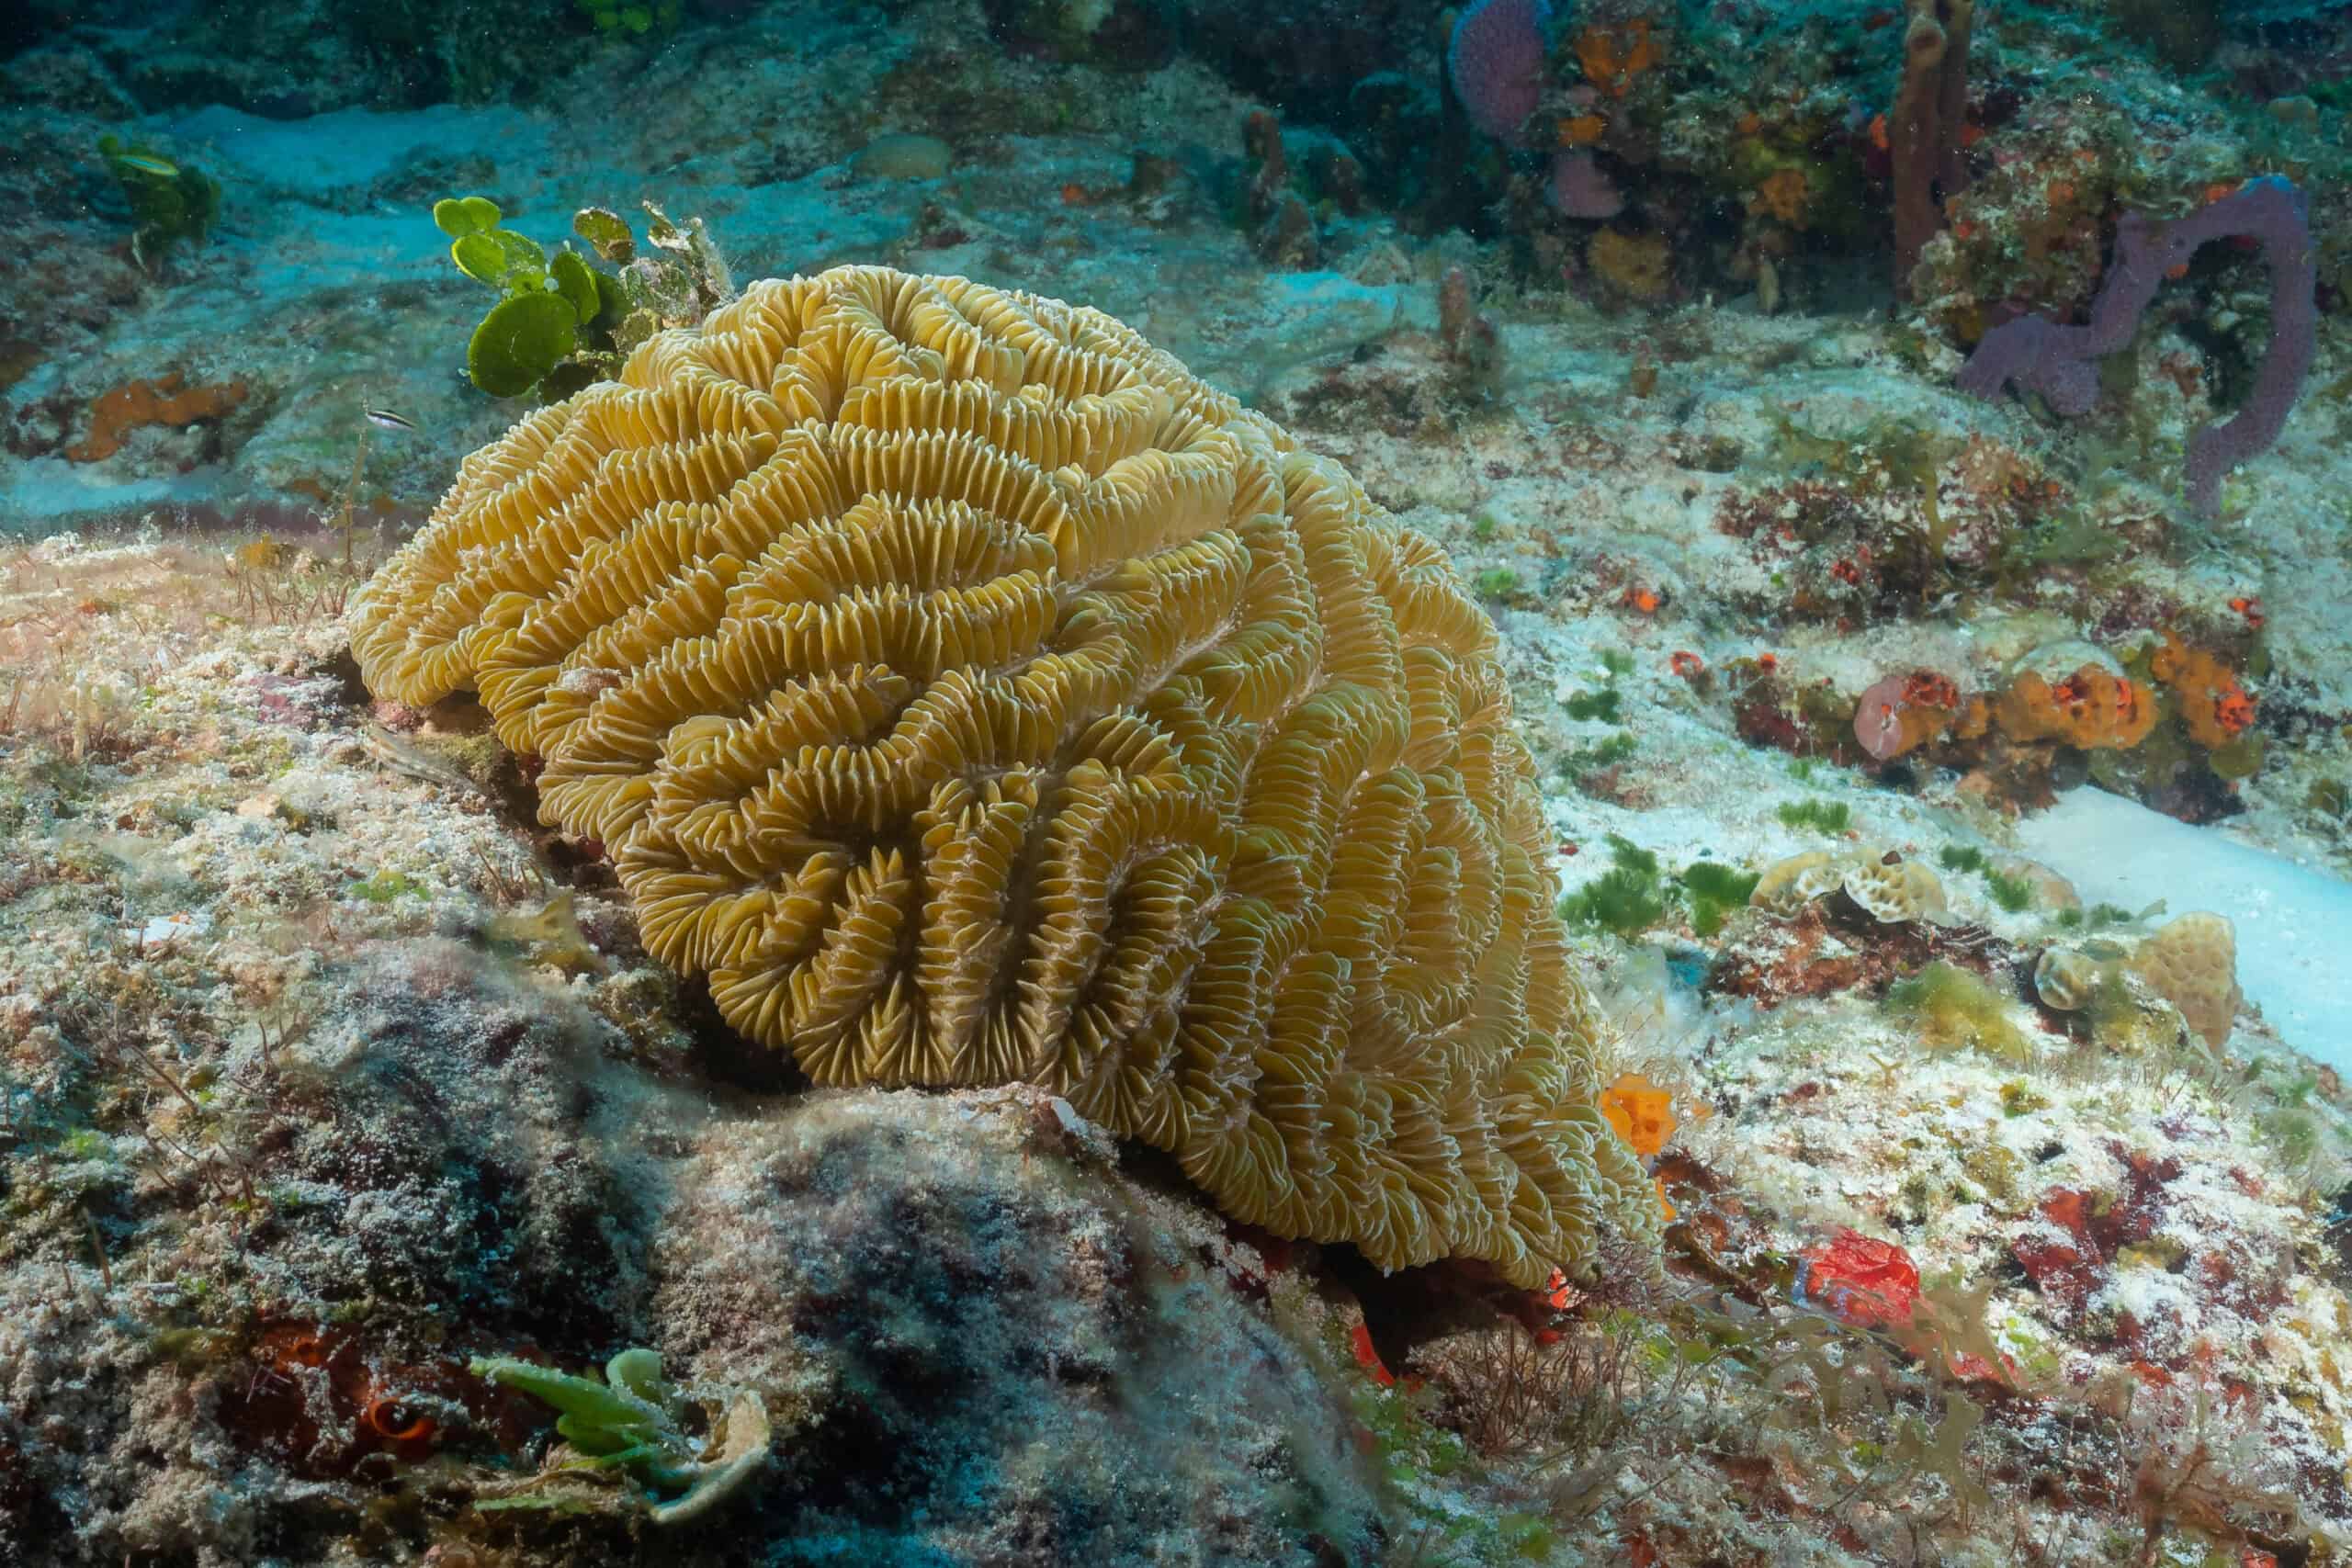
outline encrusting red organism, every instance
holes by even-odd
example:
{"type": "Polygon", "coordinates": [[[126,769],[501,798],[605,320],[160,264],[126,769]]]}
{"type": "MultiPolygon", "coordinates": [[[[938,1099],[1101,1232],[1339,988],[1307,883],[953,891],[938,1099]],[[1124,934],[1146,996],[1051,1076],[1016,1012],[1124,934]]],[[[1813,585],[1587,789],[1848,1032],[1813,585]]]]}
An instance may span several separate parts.
{"type": "Polygon", "coordinates": [[[1918,1297],[1920,1282],[1917,1269],[1902,1247],[1841,1227],[1828,1242],[1802,1253],[1792,1294],[1800,1303],[1819,1305],[1840,1320],[1858,1326],[1882,1326],[1908,1321],[1918,1297]]]}
{"type": "Polygon", "coordinates": [[[360,1418],[368,1430],[397,1450],[422,1448],[430,1444],[438,1427],[433,1418],[394,1394],[379,1393],[368,1399],[360,1418]]]}

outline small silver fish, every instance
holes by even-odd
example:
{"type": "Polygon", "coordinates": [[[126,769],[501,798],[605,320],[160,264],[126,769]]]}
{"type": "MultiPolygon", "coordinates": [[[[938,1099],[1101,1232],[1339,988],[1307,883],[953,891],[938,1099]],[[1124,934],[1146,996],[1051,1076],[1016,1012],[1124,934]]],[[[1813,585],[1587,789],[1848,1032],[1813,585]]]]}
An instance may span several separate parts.
{"type": "Polygon", "coordinates": [[[380,764],[413,778],[474,795],[485,795],[485,792],[474,781],[401,739],[377,724],[365,725],[361,738],[364,747],[380,764]]]}
{"type": "Polygon", "coordinates": [[[384,429],[401,431],[414,431],[419,428],[414,422],[390,409],[363,404],[364,416],[371,423],[384,429]]]}
{"type": "Polygon", "coordinates": [[[110,156],[115,164],[139,172],[164,178],[175,178],[180,171],[176,165],[158,156],[146,153],[115,153],[110,156]]]}

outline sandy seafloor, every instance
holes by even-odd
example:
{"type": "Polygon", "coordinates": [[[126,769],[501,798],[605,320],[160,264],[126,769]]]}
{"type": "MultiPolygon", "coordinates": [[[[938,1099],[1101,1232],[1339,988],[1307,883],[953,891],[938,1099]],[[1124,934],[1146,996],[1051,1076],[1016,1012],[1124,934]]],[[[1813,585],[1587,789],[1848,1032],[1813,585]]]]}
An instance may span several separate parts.
{"type": "MultiPolygon", "coordinates": [[[[1891,668],[1983,668],[2081,632],[2060,593],[1839,626],[1782,614],[1767,568],[1715,525],[1727,503],[1781,479],[1781,421],[1838,442],[1894,417],[2030,453],[2114,514],[2178,508],[2160,464],[2132,472],[2019,408],[1973,402],[1899,355],[1882,311],[1693,299],[1650,313],[1515,291],[1469,241],[1332,218],[1317,270],[1270,269],[1217,207],[1250,102],[1185,64],[1132,78],[994,60],[939,90],[977,118],[967,130],[889,116],[908,60],[954,61],[962,7],[917,8],[885,41],[816,7],[775,7],[641,69],[621,55],[580,70],[565,101],[630,103],[589,139],[560,114],[500,107],[268,122],[215,108],[144,127],[235,193],[220,232],[142,281],[89,232],[35,235],[34,273],[75,322],[5,394],[10,418],[68,417],[98,389],[166,370],[251,389],[219,428],[143,429],[111,460],[0,462],[0,1562],[2327,1562],[2352,1555],[2352,1235],[2346,1234],[2347,848],[2306,807],[2352,712],[2352,453],[2335,407],[2310,405],[2226,488],[2226,518],[2132,570],[2188,606],[2260,598],[2272,699],[2331,719],[2278,739],[2224,823],[2192,829],[2089,788],[2020,823],[1955,771],[1889,782],[1737,738],[1730,661],[1770,652],[1787,682],[1855,693],[1891,668]],[[479,187],[549,243],[574,207],[651,199],[704,219],[741,279],[865,260],[973,277],[1101,307],[1295,430],[1486,585],[1571,890],[1608,867],[1611,833],[1659,857],[1761,869],[1803,852],[2022,857],[2047,870],[2032,907],[2003,910],[1980,877],[1946,870],[1939,921],[1857,921],[1849,906],[1575,939],[1622,1034],[1615,1062],[1671,1091],[1679,1122],[1659,1162],[1683,1221],[1664,1286],[1602,1285],[1534,1346],[1512,1324],[1225,1227],[1167,1171],[1022,1095],[793,1094],[643,955],[609,878],[531,822],[521,781],[480,734],[411,738],[467,785],[388,766],[343,649],[341,544],[317,522],[345,481],[364,400],[418,423],[369,439],[360,566],[424,514],[457,460],[514,417],[458,374],[479,290],[449,267],[426,203],[479,187]],[[615,1503],[555,1520],[470,1507],[536,1453],[534,1428],[453,1370],[503,1348],[582,1368],[630,1343],[654,1346],[701,1398],[758,1388],[777,1426],[769,1470],[702,1521],[660,1533],[615,1503]],[[2189,909],[2231,916],[2245,997],[2225,1043],[2101,1044],[2032,998],[2034,958],[2073,940],[2056,879],[2138,916],[2119,942],[2189,909]],[[1758,1324],[1831,1316],[1790,1291],[1799,1260],[1848,1230],[1899,1247],[2002,1369],[1841,1329],[1811,1361],[1758,1324]],[[1996,976],[2017,1044],[1959,1043],[1883,1003],[1887,979],[1939,956],[1996,976]],[[1476,272],[1506,355],[1490,397],[1464,395],[1433,337],[1442,272],[1476,272]],[[879,178],[851,158],[899,125],[948,136],[946,175],[879,178]],[[1730,959],[1801,983],[1744,998],[1697,982],[1730,959]],[[1843,802],[1841,833],[1786,823],[1782,805],[1843,802]],[[1157,189],[1129,188],[1138,147],[1174,160],[1157,189]],[[1614,688],[1615,720],[1571,716],[1573,698],[1614,688]]],[[[85,130],[62,112],[20,118],[62,146],[85,130]]],[[[2327,341],[2313,382],[2347,369],[2327,341]]]]}

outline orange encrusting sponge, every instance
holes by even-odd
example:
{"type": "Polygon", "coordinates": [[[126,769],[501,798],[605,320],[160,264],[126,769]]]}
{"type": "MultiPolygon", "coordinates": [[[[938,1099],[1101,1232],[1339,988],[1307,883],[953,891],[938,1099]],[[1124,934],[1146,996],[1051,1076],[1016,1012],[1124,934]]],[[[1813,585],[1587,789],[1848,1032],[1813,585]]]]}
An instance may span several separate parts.
{"type": "Polygon", "coordinates": [[[2088,663],[2054,683],[2036,672],[2025,672],[1995,701],[1995,716],[2004,732],[2017,741],[2054,739],[2081,749],[2125,750],[2140,744],[2153,728],[2157,714],[2149,694],[2137,682],[2088,663]]]}
{"type": "Polygon", "coordinates": [[[220,417],[242,404],[249,393],[243,380],[232,380],[180,390],[184,377],[176,371],[152,380],[134,379],[92,400],[92,427],[86,439],[65,449],[64,455],[73,461],[85,463],[103,460],[121,450],[130,431],[146,425],[183,426],[202,419],[220,417]]]}

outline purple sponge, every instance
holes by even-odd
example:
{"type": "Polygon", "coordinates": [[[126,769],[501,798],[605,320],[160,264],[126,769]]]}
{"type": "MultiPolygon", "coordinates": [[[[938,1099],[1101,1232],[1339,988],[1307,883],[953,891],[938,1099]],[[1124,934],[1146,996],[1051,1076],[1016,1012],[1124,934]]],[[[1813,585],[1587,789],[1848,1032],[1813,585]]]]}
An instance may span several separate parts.
{"type": "Polygon", "coordinates": [[[2020,318],[1988,331],[1956,378],[1959,388],[1980,398],[1996,399],[2007,385],[2039,391],[2055,412],[2073,417],[2088,412],[2098,400],[2095,359],[2125,346],[2167,273],[2211,241],[2240,235],[2259,241],[2271,282],[2271,336],[2252,389],[2231,419],[2198,428],[2188,440],[2185,473],[2190,505],[2207,518],[2218,513],[2221,480],[2232,467],[2268,448],[2277,438],[2312,358],[2316,326],[2315,264],[2304,194],[2282,176],[2251,179],[2236,193],[2172,222],[2154,222],[2142,214],[2126,214],[2120,222],[2112,264],[2091,307],[2089,323],[2076,327],[2039,316],[2020,318]]]}
{"type": "Polygon", "coordinates": [[[1447,64],[1453,89],[1474,124],[1486,134],[1514,147],[1526,144],[1521,129],[1540,102],[1545,62],[1544,28],[1550,19],[1545,0],[1477,0],[1460,13],[1448,45],[1447,64]]]}
{"type": "MultiPolygon", "coordinates": [[[[1525,123],[1540,106],[1545,79],[1545,31],[1553,21],[1549,0],[1476,0],[1458,15],[1448,46],[1447,67],[1455,95],[1478,130],[1513,148],[1526,148],[1525,123]]],[[[1547,189],[1553,208],[1569,217],[1602,220],[1615,217],[1625,206],[1625,198],[1589,152],[1563,148],[1553,152],[1547,189]]]]}

